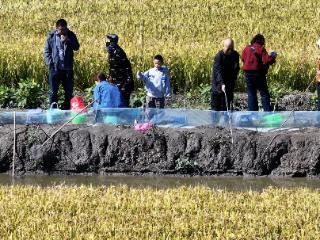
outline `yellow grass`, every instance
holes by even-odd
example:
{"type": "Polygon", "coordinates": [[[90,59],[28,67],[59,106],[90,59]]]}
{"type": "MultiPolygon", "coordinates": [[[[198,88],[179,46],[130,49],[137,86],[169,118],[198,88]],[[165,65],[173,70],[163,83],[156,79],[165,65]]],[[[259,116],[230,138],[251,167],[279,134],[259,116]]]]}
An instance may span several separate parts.
{"type": "Polygon", "coordinates": [[[125,187],[73,187],[59,186],[47,188],[19,186],[12,187],[0,186],[0,239],[153,239],[296,239],[317,239],[320,233],[320,194],[318,190],[301,189],[289,190],[271,188],[260,192],[234,192],[210,189],[205,187],[183,187],[165,190],[145,189],[137,189],[125,187]]]}
{"type": "Polygon", "coordinates": [[[149,67],[151,63],[150,59],[154,54],[162,53],[171,69],[174,83],[182,90],[186,88],[194,88],[201,83],[209,83],[212,56],[221,48],[221,40],[230,35],[235,39],[237,49],[241,52],[244,47],[256,33],[262,32],[267,40],[267,50],[276,50],[280,53],[278,63],[271,71],[270,81],[295,88],[304,89],[314,76],[314,63],[318,54],[315,43],[320,35],[319,21],[320,17],[320,9],[317,1],[305,0],[254,0],[244,1],[232,0],[228,1],[212,0],[165,0],[161,1],[141,0],[107,0],[82,1],[70,0],[66,1],[36,0],[26,1],[20,0],[0,0],[0,83],[9,84],[27,76],[36,78],[39,82],[46,82],[46,68],[43,63],[42,54],[47,32],[52,29],[56,20],[62,17],[68,20],[70,26],[77,34],[82,46],[76,57],[76,82],[78,87],[82,88],[89,85],[88,78],[94,72],[102,69],[106,70],[106,58],[104,50],[104,37],[107,33],[114,32],[120,36],[120,44],[126,51],[136,71],[136,65],[141,64],[145,68],[149,67]],[[144,39],[144,45],[140,44],[142,35],[144,39]]]}

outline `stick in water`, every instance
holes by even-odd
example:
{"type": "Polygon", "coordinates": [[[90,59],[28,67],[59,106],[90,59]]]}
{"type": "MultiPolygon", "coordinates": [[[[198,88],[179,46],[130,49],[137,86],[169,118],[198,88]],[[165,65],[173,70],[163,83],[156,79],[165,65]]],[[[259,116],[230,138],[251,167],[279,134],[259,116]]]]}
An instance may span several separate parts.
{"type": "Polygon", "coordinates": [[[15,175],[15,166],[16,150],[16,113],[14,110],[13,117],[14,132],[13,141],[13,157],[12,162],[13,160],[12,165],[12,177],[16,176],[15,175]]]}
{"type": "Polygon", "coordinates": [[[234,144],[233,135],[232,126],[231,119],[231,115],[229,109],[227,95],[224,88],[223,90],[222,88],[222,90],[224,93],[225,97],[225,101],[228,114],[229,122],[229,128],[231,136],[231,140],[232,144],[234,144]]]}

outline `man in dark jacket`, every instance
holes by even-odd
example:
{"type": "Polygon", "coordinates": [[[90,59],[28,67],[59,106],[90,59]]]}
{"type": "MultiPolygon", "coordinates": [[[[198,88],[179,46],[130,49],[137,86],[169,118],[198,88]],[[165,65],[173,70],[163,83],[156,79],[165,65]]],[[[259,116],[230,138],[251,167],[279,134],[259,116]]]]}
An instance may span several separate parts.
{"type": "Polygon", "coordinates": [[[73,95],[73,58],[74,54],[73,52],[78,50],[80,46],[76,36],[73,32],[68,29],[67,22],[63,19],[61,19],[56,22],[56,28],[49,33],[45,44],[44,55],[45,61],[49,68],[50,99],[50,105],[54,102],[58,102],[58,95],[59,85],[61,81],[65,93],[64,100],[64,105],[62,108],[67,110],[70,109],[70,101],[73,95]]]}
{"type": "Polygon", "coordinates": [[[228,105],[228,109],[231,109],[231,102],[233,101],[235,82],[236,82],[240,67],[239,66],[239,56],[238,52],[234,50],[234,41],[230,38],[224,39],[224,45],[223,50],[219,51],[214,58],[214,62],[212,72],[212,86],[211,105],[211,109],[217,111],[226,111],[227,109],[226,103],[225,94],[226,93],[228,105]]]}
{"type": "Polygon", "coordinates": [[[259,111],[258,105],[257,94],[257,89],[260,93],[263,107],[264,111],[271,111],[270,102],[270,95],[268,89],[266,77],[269,67],[276,62],[275,61],[277,54],[276,52],[273,52],[269,55],[265,48],[265,39],[263,35],[258,34],[251,40],[251,45],[247,45],[243,51],[242,56],[244,75],[248,96],[248,111],[259,111]]]}
{"type": "Polygon", "coordinates": [[[124,107],[129,107],[130,95],[134,88],[133,76],[130,62],[127,57],[124,51],[118,44],[118,35],[114,34],[107,35],[106,48],[108,55],[109,70],[109,74],[113,81],[118,87],[121,93],[124,107]]]}

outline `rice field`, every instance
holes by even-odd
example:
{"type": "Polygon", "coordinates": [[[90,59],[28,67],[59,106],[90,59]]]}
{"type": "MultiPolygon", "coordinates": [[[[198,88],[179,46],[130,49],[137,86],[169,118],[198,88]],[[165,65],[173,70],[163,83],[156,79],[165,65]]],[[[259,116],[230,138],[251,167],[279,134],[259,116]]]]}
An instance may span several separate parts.
{"type": "MultiPolygon", "coordinates": [[[[304,90],[314,77],[314,64],[318,54],[315,42],[320,36],[320,29],[318,25],[320,14],[320,8],[317,1],[305,0],[239,0],[222,1],[218,0],[165,0],[156,2],[149,0],[107,0],[80,1],[76,0],[63,1],[39,0],[0,0],[0,84],[9,86],[17,84],[21,79],[32,78],[41,83],[46,83],[47,70],[43,60],[43,49],[47,34],[54,26],[56,20],[63,17],[70,23],[70,27],[78,36],[82,48],[76,55],[75,75],[76,85],[80,90],[91,85],[90,76],[98,70],[107,70],[104,37],[107,33],[116,32],[120,37],[120,44],[126,51],[136,71],[138,64],[143,70],[150,66],[152,56],[159,53],[163,55],[171,69],[172,83],[176,89],[182,91],[196,88],[201,83],[210,83],[212,57],[221,47],[221,42],[225,37],[232,36],[236,42],[236,47],[240,52],[256,33],[263,33],[267,40],[267,50],[278,50],[279,54],[278,64],[270,71],[270,83],[293,89],[304,90]]],[[[240,89],[243,84],[240,77],[239,83],[240,89]]]]}
{"type": "Polygon", "coordinates": [[[168,189],[155,189],[147,188],[143,189],[131,188],[124,186],[111,187],[69,186],[58,185],[53,187],[43,188],[32,186],[0,186],[0,239],[149,239],[292,239],[317,239],[320,232],[320,195],[319,190],[303,189],[280,189],[270,188],[260,192],[251,191],[243,192],[235,192],[224,190],[211,189],[206,187],[183,187],[168,189]]]}

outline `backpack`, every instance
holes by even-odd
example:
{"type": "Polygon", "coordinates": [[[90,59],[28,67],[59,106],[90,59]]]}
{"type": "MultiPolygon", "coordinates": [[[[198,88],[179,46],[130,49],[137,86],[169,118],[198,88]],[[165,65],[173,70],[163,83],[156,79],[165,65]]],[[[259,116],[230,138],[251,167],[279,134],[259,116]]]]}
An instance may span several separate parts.
{"type": "Polygon", "coordinates": [[[260,70],[263,75],[267,74],[269,67],[269,65],[267,65],[263,64],[262,57],[263,56],[259,56],[256,52],[256,49],[251,44],[250,49],[251,50],[249,56],[250,57],[247,57],[245,64],[247,64],[249,65],[257,61],[258,63],[259,69],[260,67],[259,72],[260,70]]]}

